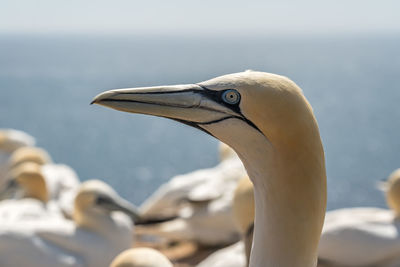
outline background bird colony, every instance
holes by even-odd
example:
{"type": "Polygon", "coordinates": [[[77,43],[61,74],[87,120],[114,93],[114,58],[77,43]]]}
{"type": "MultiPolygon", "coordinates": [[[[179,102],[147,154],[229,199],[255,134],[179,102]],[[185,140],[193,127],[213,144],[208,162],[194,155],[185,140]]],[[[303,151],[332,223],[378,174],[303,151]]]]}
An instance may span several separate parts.
{"type": "Polygon", "coordinates": [[[98,178],[110,183],[121,195],[138,205],[162,184],[175,175],[216,165],[218,161],[217,142],[205,134],[171,121],[155,118],[116,112],[89,105],[93,95],[108,89],[167,84],[186,83],[205,80],[219,75],[251,69],[286,75],[298,83],[311,103],[318,120],[326,153],[328,180],[328,210],[337,208],[355,206],[385,206],[383,194],[376,189],[376,183],[399,166],[400,80],[400,36],[387,34],[327,37],[328,35],[293,37],[274,35],[261,37],[249,36],[245,38],[225,37],[202,38],[180,36],[118,35],[24,35],[1,34],[0,41],[0,125],[4,128],[14,128],[26,131],[35,137],[39,146],[46,148],[57,162],[63,162],[74,168],[82,180],[98,178]]]}

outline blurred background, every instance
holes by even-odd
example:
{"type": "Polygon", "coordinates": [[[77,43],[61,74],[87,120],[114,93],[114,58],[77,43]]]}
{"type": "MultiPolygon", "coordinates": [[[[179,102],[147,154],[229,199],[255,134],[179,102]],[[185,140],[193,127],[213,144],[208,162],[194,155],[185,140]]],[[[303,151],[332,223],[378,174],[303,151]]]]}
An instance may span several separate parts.
{"type": "Polygon", "coordinates": [[[138,205],[161,184],[175,175],[201,168],[211,167],[218,163],[217,141],[203,133],[169,120],[123,113],[89,104],[94,96],[105,90],[117,88],[198,82],[224,74],[252,69],[280,74],[290,77],[301,87],[312,105],[318,120],[325,148],[328,177],[328,209],[355,206],[385,206],[383,194],[376,189],[376,183],[400,166],[400,143],[399,138],[400,102],[400,2],[359,0],[341,1],[211,1],[157,0],[143,1],[120,0],[114,1],[2,0],[0,11],[0,128],[16,128],[27,132],[37,139],[38,145],[48,150],[56,162],[65,163],[75,169],[82,181],[92,178],[101,179],[112,185],[120,194],[138,205]]]}

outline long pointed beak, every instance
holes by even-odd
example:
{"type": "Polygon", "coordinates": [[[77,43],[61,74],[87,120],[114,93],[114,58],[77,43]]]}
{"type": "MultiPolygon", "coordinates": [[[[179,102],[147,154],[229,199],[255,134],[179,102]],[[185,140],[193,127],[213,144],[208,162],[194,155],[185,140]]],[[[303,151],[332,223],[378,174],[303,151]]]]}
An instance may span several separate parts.
{"type": "Polygon", "coordinates": [[[120,89],[112,90],[104,92],[95,97],[92,103],[97,104],[118,110],[127,112],[153,115],[177,120],[191,125],[197,127],[202,124],[206,124],[232,117],[238,117],[238,114],[218,102],[218,91],[213,91],[196,84],[189,84],[187,85],[181,85],[120,89]]]}
{"type": "Polygon", "coordinates": [[[112,199],[110,198],[99,198],[97,204],[101,205],[101,206],[109,211],[119,211],[123,212],[132,218],[132,219],[135,223],[141,220],[141,217],[137,207],[132,204],[129,202],[119,197],[113,197],[112,199]]]}

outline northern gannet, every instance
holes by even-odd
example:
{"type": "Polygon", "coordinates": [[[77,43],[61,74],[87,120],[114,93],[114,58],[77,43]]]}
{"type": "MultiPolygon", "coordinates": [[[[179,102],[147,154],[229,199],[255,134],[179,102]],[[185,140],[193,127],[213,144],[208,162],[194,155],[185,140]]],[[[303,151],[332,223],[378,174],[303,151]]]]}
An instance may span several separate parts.
{"type": "Polygon", "coordinates": [[[334,265],[355,266],[368,266],[391,267],[400,266],[400,235],[399,231],[400,227],[400,168],[390,175],[385,185],[386,197],[387,203],[391,210],[376,208],[349,208],[336,210],[327,212],[324,226],[319,247],[319,257],[323,260],[334,265]]]}
{"type": "Polygon", "coordinates": [[[10,175],[11,175],[9,182],[9,187],[16,187],[21,190],[15,190],[20,194],[19,199],[6,199],[0,202],[0,227],[5,224],[16,223],[25,220],[58,218],[62,216],[61,212],[58,207],[48,202],[49,196],[44,176],[41,172],[38,164],[31,162],[26,162],[14,168],[10,175]]]}
{"type": "Polygon", "coordinates": [[[254,186],[256,211],[253,243],[250,261],[250,266],[310,267],[316,266],[318,245],[323,224],[326,206],[326,175],[324,153],[317,123],[310,105],[297,85],[286,77],[262,72],[247,71],[240,73],[225,75],[203,82],[195,84],[112,90],[99,95],[91,102],[126,112],[147,114],[169,118],[202,130],[217,138],[234,149],[241,159],[254,186]]]}
{"type": "Polygon", "coordinates": [[[246,174],[245,170],[240,160],[235,153],[226,145],[221,143],[220,148],[220,152],[221,162],[216,166],[212,168],[197,170],[186,174],[173,177],[170,181],[163,185],[145,201],[140,210],[143,217],[154,218],[162,218],[166,216],[177,216],[177,218],[160,223],[137,227],[137,233],[143,234],[160,236],[168,239],[177,241],[188,240],[196,242],[202,245],[211,246],[231,244],[239,239],[238,230],[232,220],[232,204],[233,193],[240,178],[246,174]]]}
{"type": "Polygon", "coordinates": [[[5,225],[0,224],[0,266],[58,267],[68,266],[103,267],[109,266],[113,258],[123,251],[131,247],[133,242],[133,227],[132,220],[127,215],[137,220],[137,210],[128,202],[120,197],[111,187],[98,180],[91,180],[82,183],[74,202],[74,208],[73,221],[62,218],[39,220],[24,220],[5,225]]]}
{"type": "Polygon", "coordinates": [[[57,164],[53,163],[50,155],[43,149],[36,147],[21,147],[12,154],[8,163],[9,168],[9,172],[26,162],[33,162],[41,165],[40,169],[45,179],[47,188],[49,195],[49,200],[58,205],[65,216],[70,218],[72,215],[74,198],[79,187],[80,182],[78,176],[72,168],[64,164],[57,164]]]}
{"type": "Polygon", "coordinates": [[[196,267],[223,267],[227,266],[234,267],[243,267],[248,266],[248,261],[250,258],[250,254],[253,237],[254,217],[255,208],[254,205],[254,193],[252,184],[247,176],[240,180],[234,194],[233,203],[234,219],[240,232],[242,235],[242,240],[228,247],[219,250],[213,253],[200,263],[196,267]]]}
{"type": "Polygon", "coordinates": [[[173,267],[172,263],[162,254],[156,250],[149,248],[132,248],[123,252],[116,257],[111,263],[110,267],[173,267]]]}
{"type": "Polygon", "coordinates": [[[1,181],[5,178],[3,178],[7,170],[7,163],[12,153],[17,149],[24,146],[31,146],[35,145],[35,139],[31,136],[23,131],[11,129],[0,129],[0,187],[1,185],[1,181]]]}
{"type": "Polygon", "coordinates": [[[5,152],[11,153],[17,149],[24,146],[34,146],[35,144],[35,138],[24,132],[19,130],[11,129],[0,129],[0,151],[5,152]]]}
{"type": "Polygon", "coordinates": [[[47,151],[41,148],[37,147],[29,146],[31,147],[22,147],[18,149],[17,149],[12,153],[8,163],[9,169],[16,167],[21,164],[27,162],[33,162],[40,165],[43,165],[47,163],[51,163],[52,161],[51,157],[47,151]]]}

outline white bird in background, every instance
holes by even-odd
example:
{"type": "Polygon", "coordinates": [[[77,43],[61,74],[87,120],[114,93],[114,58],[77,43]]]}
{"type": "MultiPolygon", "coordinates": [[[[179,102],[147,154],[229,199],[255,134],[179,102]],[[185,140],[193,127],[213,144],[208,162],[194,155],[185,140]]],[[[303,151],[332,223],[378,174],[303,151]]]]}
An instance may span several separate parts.
{"type": "Polygon", "coordinates": [[[152,195],[145,200],[140,209],[143,218],[158,219],[173,217],[178,216],[181,210],[180,204],[185,200],[196,202],[210,201],[221,198],[227,192],[232,193],[238,181],[245,173],[244,167],[234,151],[226,145],[221,142],[219,147],[221,163],[214,167],[195,171],[182,175],[176,176],[166,183],[160,186],[152,195]],[[231,186],[233,189],[229,190],[231,186]]]}
{"type": "Polygon", "coordinates": [[[40,166],[37,164],[32,162],[28,162],[20,165],[11,171],[11,176],[10,185],[17,188],[17,192],[21,193],[19,199],[6,199],[0,202],[0,227],[6,224],[11,224],[26,220],[37,219],[43,219],[59,218],[63,216],[57,205],[49,203],[48,204],[49,196],[44,177],[40,170],[40,166]]]}
{"type": "Polygon", "coordinates": [[[235,221],[240,231],[244,243],[247,266],[249,262],[252,243],[253,242],[254,222],[255,213],[254,192],[253,185],[250,180],[248,175],[241,180],[236,189],[234,194],[233,205],[234,215],[235,221]]]}
{"type": "Polygon", "coordinates": [[[72,168],[64,164],[54,164],[49,154],[43,149],[36,147],[21,147],[14,152],[11,156],[8,164],[10,173],[15,168],[26,162],[32,162],[41,165],[40,170],[45,179],[48,192],[49,192],[49,200],[54,202],[58,205],[65,216],[71,218],[73,210],[73,202],[80,183],[78,176],[72,168]]]}
{"type": "Polygon", "coordinates": [[[0,151],[2,152],[11,153],[17,149],[24,146],[34,146],[36,141],[35,142],[35,138],[24,132],[19,130],[11,129],[0,129],[0,151]]]}
{"type": "Polygon", "coordinates": [[[3,180],[7,170],[7,163],[12,153],[17,149],[24,146],[35,146],[35,139],[28,134],[22,131],[11,129],[0,129],[0,187],[3,180]]]}
{"type": "Polygon", "coordinates": [[[196,267],[223,267],[227,266],[232,267],[244,267],[248,266],[247,263],[245,253],[245,249],[243,241],[238,241],[232,245],[222,248],[211,254],[206,258],[199,263],[196,267]]]}
{"type": "Polygon", "coordinates": [[[138,226],[138,232],[142,234],[161,236],[173,240],[190,240],[201,244],[210,246],[230,244],[238,240],[239,237],[237,229],[232,219],[232,202],[233,194],[238,182],[246,173],[244,167],[234,151],[221,142],[220,149],[221,163],[213,168],[198,170],[184,175],[180,175],[173,178],[167,183],[163,185],[145,201],[141,208],[142,217],[153,218],[163,218],[166,216],[178,216],[177,218],[161,223],[143,226],[138,226]]]}
{"type": "Polygon", "coordinates": [[[311,107],[298,86],[290,80],[282,76],[260,72],[247,71],[240,73],[226,75],[195,84],[112,90],[98,95],[92,102],[126,112],[147,114],[170,118],[202,130],[226,143],[236,151],[243,163],[254,185],[256,214],[255,218],[254,237],[249,266],[316,267],[318,244],[324,220],[326,205],[326,177],[324,153],[317,123],[311,107]]]}
{"type": "Polygon", "coordinates": [[[132,248],[123,252],[114,259],[109,267],[173,267],[172,263],[162,254],[158,251],[151,248],[132,248]]]}
{"type": "Polygon", "coordinates": [[[253,237],[255,207],[254,206],[254,196],[253,185],[247,176],[240,180],[238,185],[234,193],[233,203],[234,219],[240,232],[242,235],[242,240],[228,247],[219,250],[213,253],[200,263],[196,267],[223,267],[227,266],[232,267],[243,267],[248,266],[248,261],[250,258],[250,254],[253,237]]]}
{"type": "Polygon", "coordinates": [[[6,187],[10,177],[10,173],[16,168],[20,165],[27,162],[32,162],[36,164],[41,165],[51,161],[49,154],[44,150],[39,148],[31,147],[20,147],[13,152],[10,156],[6,165],[5,171],[5,175],[1,179],[0,184],[2,188],[6,187]]]}
{"type": "Polygon", "coordinates": [[[73,221],[62,218],[57,218],[41,220],[24,220],[10,224],[0,224],[0,266],[17,267],[25,266],[36,267],[58,267],[67,266],[104,267],[109,266],[113,258],[123,251],[131,247],[133,243],[133,225],[130,216],[135,220],[139,217],[134,206],[122,198],[109,186],[97,179],[83,182],[75,199],[73,221]]]}
{"type": "Polygon", "coordinates": [[[334,266],[368,266],[391,267],[400,266],[400,222],[399,218],[400,214],[400,168],[391,174],[386,184],[386,196],[387,202],[391,210],[376,208],[349,208],[336,210],[327,212],[324,226],[319,247],[319,257],[328,264],[330,263],[334,266]]]}

